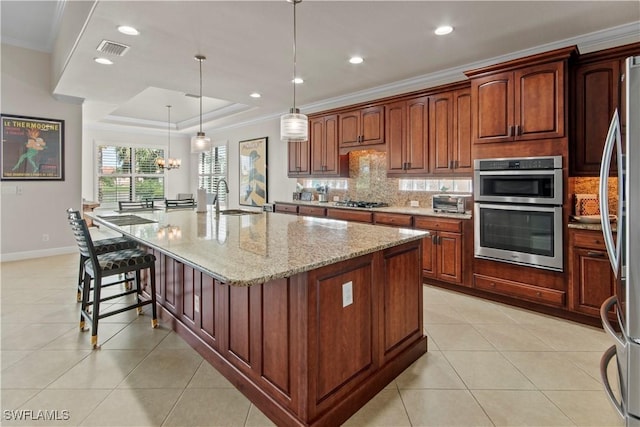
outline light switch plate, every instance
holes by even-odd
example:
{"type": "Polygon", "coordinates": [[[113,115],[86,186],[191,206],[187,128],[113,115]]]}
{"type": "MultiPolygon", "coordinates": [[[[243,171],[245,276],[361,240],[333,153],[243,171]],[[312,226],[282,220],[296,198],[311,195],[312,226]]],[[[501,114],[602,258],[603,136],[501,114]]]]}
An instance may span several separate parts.
{"type": "Polygon", "coordinates": [[[197,313],[199,313],[200,309],[200,304],[199,297],[200,296],[196,295],[194,297],[194,311],[197,313]]]}
{"type": "Polygon", "coordinates": [[[413,200],[411,200],[410,203],[410,207],[419,207],[419,201],[413,200]]]}
{"type": "Polygon", "coordinates": [[[353,304],[353,285],[352,280],[348,282],[343,284],[342,286],[342,290],[343,308],[353,304]]]}

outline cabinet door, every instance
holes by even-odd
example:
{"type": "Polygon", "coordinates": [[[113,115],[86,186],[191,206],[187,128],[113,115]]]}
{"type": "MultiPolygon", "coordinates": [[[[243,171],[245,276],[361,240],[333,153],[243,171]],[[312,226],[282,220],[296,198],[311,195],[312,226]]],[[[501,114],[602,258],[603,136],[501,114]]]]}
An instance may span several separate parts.
{"type": "Polygon", "coordinates": [[[386,130],[387,152],[387,172],[394,173],[404,173],[406,160],[405,143],[406,103],[403,101],[387,105],[386,112],[386,130]]]}
{"type": "Polygon", "coordinates": [[[359,143],[360,135],[360,111],[358,110],[339,114],[339,144],[348,146],[352,145],[356,145],[359,143]]]}
{"type": "Polygon", "coordinates": [[[438,261],[438,279],[440,280],[458,284],[462,283],[462,239],[460,234],[447,232],[439,232],[437,241],[438,261]]]}
{"type": "Polygon", "coordinates": [[[324,172],[326,165],[326,159],[327,157],[325,151],[326,146],[325,141],[325,122],[324,117],[321,117],[310,120],[310,138],[311,162],[311,174],[320,174],[324,172]]]}
{"type": "MultiPolygon", "coordinates": [[[[575,75],[575,127],[573,135],[573,149],[571,154],[572,174],[577,175],[592,175],[597,176],[599,173],[604,145],[610,122],[615,110],[620,104],[619,96],[620,64],[619,60],[612,60],[588,64],[577,67],[575,75]]],[[[617,162],[613,161],[611,166],[615,167],[617,162]]]]}
{"type": "Polygon", "coordinates": [[[362,144],[370,145],[375,144],[385,144],[384,119],[384,106],[375,106],[366,108],[361,111],[361,138],[360,140],[362,144]]]}
{"type": "Polygon", "coordinates": [[[339,167],[340,166],[339,159],[338,134],[338,115],[332,115],[324,117],[324,139],[325,167],[325,173],[335,175],[340,174],[339,167]]]}
{"type": "Polygon", "coordinates": [[[573,275],[572,292],[573,296],[572,307],[573,310],[597,317],[599,316],[600,307],[605,300],[614,294],[615,290],[615,279],[605,250],[598,250],[582,248],[573,248],[573,275]]]}
{"type": "Polygon", "coordinates": [[[489,76],[473,79],[471,84],[472,108],[472,133],[473,143],[485,143],[513,141],[512,129],[514,115],[513,110],[513,72],[508,72],[493,74],[489,76]]]}
{"type": "Polygon", "coordinates": [[[429,118],[430,100],[427,96],[406,101],[407,116],[405,146],[407,163],[406,169],[407,173],[420,174],[429,172],[429,118]]]}
{"type": "Polygon", "coordinates": [[[309,175],[310,169],[310,161],[309,144],[308,140],[303,142],[288,142],[288,176],[302,176],[309,175]]]}
{"type": "Polygon", "coordinates": [[[424,238],[422,240],[423,251],[422,262],[423,277],[437,279],[437,247],[435,243],[437,239],[437,234],[435,231],[431,231],[431,235],[424,238]]]}
{"type": "Polygon", "coordinates": [[[454,104],[453,109],[454,113],[453,124],[453,135],[452,156],[456,173],[471,173],[473,169],[473,165],[471,151],[471,93],[470,89],[462,89],[454,92],[453,97],[454,104]]]}
{"type": "Polygon", "coordinates": [[[528,67],[514,72],[515,90],[514,110],[515,120],[514,125],[516,126],[514,134],[518,140],[525,140],[563,137],[565,133],[565,97],[564,74],[565,69],[564,61],[528,67]]]}
{"type": "Polygon", "coordinates": [[[430,118],[429,122],[430,132],[429,145],[431,153],[431,172],[438,173],[452,174],[454,166],[452,145],[454,144],[453,131],[453,92],[445,92],[432,96],[431,101],[430,118]]]}

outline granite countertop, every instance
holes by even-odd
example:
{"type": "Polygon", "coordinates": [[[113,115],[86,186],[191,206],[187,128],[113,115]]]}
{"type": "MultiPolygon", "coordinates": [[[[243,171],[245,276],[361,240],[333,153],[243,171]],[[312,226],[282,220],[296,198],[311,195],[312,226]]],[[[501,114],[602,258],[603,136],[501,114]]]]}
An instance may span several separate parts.
{"type": "MultiPolygon", "coordinates": [[[[573,229],[589,230],[598,231],[602,231],[602,225],[598,223],[582,223],[574,221],[569,221],[568,228],[573,229]]],[[[611,227],[613,232],[617,232],[617,224],[612,222],[611,227]]]]}
{"type": "Polygon", "coordinates": [[[244,215],[221,215],[217,218],[214,212],[199,213],[191,209],[182,210],[135,212],[136,216],[155,222],[131,225],[117,225],[99,216],[119,215],[117,212],[101,210],[89,214],[95,222],[122,233],[187,264],[202,270],[224,283],[237,286],[249,286],[292,275],[422,238],[427,232],[403,228],[396,228],[321,218],[262,212],[244,215]]]}
{"type": "Polygon", "coordinates": [[[336,205],[335,202],[300,201],[276,201],[275,204],[279,203],[288,204],[313,206],[354,210],[389,213],[396,213],[409,215],[426,216],[430,216],[461,219],[471,219],[472,217],[471,211],[467,211],[463,214],[457,213],[435,212],[432,208],[418,207],[411,207],[393,206],[373,208],[364,208],[352,207],[341,205],[336,205]]]}

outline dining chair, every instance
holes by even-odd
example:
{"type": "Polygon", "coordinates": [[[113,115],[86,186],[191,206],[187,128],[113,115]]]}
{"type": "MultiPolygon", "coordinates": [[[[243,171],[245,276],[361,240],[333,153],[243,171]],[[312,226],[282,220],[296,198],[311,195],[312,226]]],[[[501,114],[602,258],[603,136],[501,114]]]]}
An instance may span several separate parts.
{"type": "Polygon", "coordinates": [[[95,350],[98,346],[98,325],[100,320],[135,308],[138,314],[142,314],[142,306],[151,305],[152,315],[151,323],[153,328],[157,327],[155,256],[139,248],[124,249],[100,254],[96,252],[90,233],[85,220],[81,218],[79,212],[75,211],[69,221],[81,255],[86,258],[84,265],[84,285],[82,289],[80,320],[79,326],[81,331],[85,331],[85,321],[91,322],[91,344],[95,350]],[[129,302],[124,308],[102,310],[101,303],[126,296],[135,294],[135,302],[129,302]],[[102,296],[103,288],[126,282],[133,285],[128,289],[106,296],[102,296]],[[148,272],[148,296],[143,294],[143,287],[142,274],[143,270],[148,272]],[[124,275],[124,279],[113,282],[104,282],[108,277],[124,275]],[[88,285],[93,281],[93,287],[88,285]]]}

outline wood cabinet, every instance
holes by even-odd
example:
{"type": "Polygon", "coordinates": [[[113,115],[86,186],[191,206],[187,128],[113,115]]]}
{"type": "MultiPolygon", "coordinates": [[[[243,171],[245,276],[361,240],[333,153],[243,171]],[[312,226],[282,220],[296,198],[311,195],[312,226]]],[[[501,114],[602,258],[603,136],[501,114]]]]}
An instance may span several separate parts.
{"type": "Polygon", "coordinates": [[[471,144],[471,92],[469,88],[440,93],[431,96],[430,104],[429,127],[430,131],[429,142],[430,171],[434,174],[445,174],[449,175],[462,174],[466,175],[472,173],[471,144]]]}
{"type": "Polygon", "coordinates": [[[470,71],[466,73],[471,79],[472,143],[493,143],[558,138],[565,137],[566,108],[568,89],[567,83],[568,65],[568,58],[575,53],[575,47],[570,47],[496,65],[479,70],[470,71]]]}
{"type": "Polygon", "coordinates": [[[378,225],[388,225],[400,227],[406,227],[408,228],[412,226],[412,216],[403,214],[389,213],[374,212],[374,223],[378,225]]]}
{"type": "Polygon", "coordinates": [[[386,125],[387,159],[388,164],[387,171],[388,175],[424,174],[428,173],[429,163],[428,153],[429,141],[429,96],[424,96],[408,100],[395,102],[387,105],[385,116],[386,125]]]}
{"type": "Polygon", "coordinates": [[[348,176],[349,170],[348,155],[339,156],[338,139],[338,114],[323,116],[310,119],[310,123],[311,171],[311,176],[348,176]]]}
{"type": "Polygon", "coordinates": [[[615,293],[615,279],[606,250],[602,233],[598,231],[578,230],[570,229],[569,234],[569,281],[569,309],[576,312],[598,317],[601,305],[604,301],[615,293]]]}
{"type": "Polygon", "coordinates": [[[339,114],[339,148],[367,145],[385,144],[385,138],[384,105],[378,105],[345,112],[339,114]]]}
{"type": "Polygon", "coordinates": [[[275,205],[275,212],[281,213],[285,213],[297,215],[298,213],[298,205],[293,204],[277,203],[275,205]]]}
{"type": "Polygon", "coordinates": [[[490,292],[536,303],[558,307],[562,307],[564,303],[565,292],[558,290],[546,288],[512,280],[503,279],[479,274],[474,274],[474,288],[490,292]]]}
{"type": "Polygon", "coordinates": [[[423,277],[425,278],[457,284],[463,284],[463,246],[462,221],[442,218],[416,216],[414,219],[414,227],[419,229],[428,230],[431,235],[424,238],[422,243],[423,249],[422,267],[423,271],[423,277]]]}
{"type": "MultiPolygon", "coordinates": [[[[572,131],[570,137],[570,174],[574,176],[598,176],[605,142],[610,122],[616,109],[620,110],[625,105],[622,101],[623,93],[622,75],[624,71],[624,61],[626,57],[640,54],[640,42],[629,45],[581,56],[573,71],[572,101],[573,99],[572,131]]],[[[615,159],[612,163],[612,172],[616,172],[616,164],[615,159]]],[[[622,132],[626,129],[623,123],[622,132]]]]}
{"type": "Polygon", "coordinates": [[[298,215],[306,216],[310,216],[323,217],[326,215],[326,207],[300,205],[298,208],[298,215]]]}
{"type": "Polygon", "coordinates": [[[369,211],[359,210],[353,210],[337,208],[326,208],[326,215],[328,218],[341,220],[363,222],[367,223],[371,223],[373,219],[373,212],[369,211]]]}
{"type": "Polygon", "coordinates": [[[310,172],[310,160],[309,141],[304,141],[302,142],[288,142],[288,176],[292,177],[309,176],[310,172]]]}

